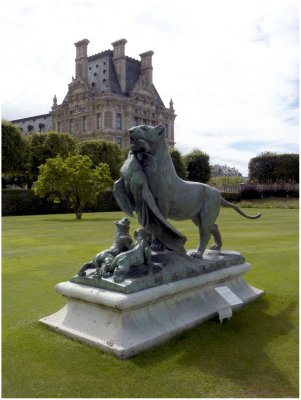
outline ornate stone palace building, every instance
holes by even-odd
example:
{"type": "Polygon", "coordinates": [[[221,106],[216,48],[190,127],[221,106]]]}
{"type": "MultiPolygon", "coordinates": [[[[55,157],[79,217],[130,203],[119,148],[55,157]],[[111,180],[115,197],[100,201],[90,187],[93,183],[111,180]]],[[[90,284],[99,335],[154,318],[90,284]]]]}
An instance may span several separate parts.
{"type": "Polygon", "coordinates": [[[107,50],[88,57],[87,50],[89,41],[85,39],[76,43],[75,75],[68,87],[68,91],[62,103],[58,105],[56,96],[54,96],[52,110],[49,114],[12,121],[15,125],[20,127],[24,134],[34,131],[45,131],[51,129],[61,132],[67,132],[78,137],[82,140],[96,138],[114,141],[122,148],[128,145],[127,130],[133,126],[142,124],[155,125],[162,123],[166,125],[166,135],[167,141],[170,145],[174,145],[174,126],[175,114],[172,100],[170,100],[169,108],[166,108],[153,83],[152,51],[140,54],[140,61],[125,55],[126,40],[122,39],[112,43],[113,50],[107,50]]]}

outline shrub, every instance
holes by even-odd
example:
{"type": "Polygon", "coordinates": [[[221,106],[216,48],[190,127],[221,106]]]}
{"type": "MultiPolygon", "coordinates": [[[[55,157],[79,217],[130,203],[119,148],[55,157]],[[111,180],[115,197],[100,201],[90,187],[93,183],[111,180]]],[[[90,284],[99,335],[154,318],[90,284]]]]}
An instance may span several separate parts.
{"type": "Polygon", "coordinates": [[[193,181],[205,183],[209,181],[210,177],[210,172],[209,157],[210,156],[198,149],[194,149],[192,152],[184,156],[184,160],[187,172],[187,178],[189,181],[193,181]]]}
{"type": "Polygon", "coordinates": [[[33,190],[13,190],[7,189],[2,191],[2,216],[23,215],[52,214],[59,213],[64,213],[69,212],[67,202],[63,202],[59,204],[56,204],[45,199],[40,199],[35,196],[33,190]]]}
{"type": "Polygon", "coordinates": [[[171,158],[177,174],[180,178],[185,180],[187,176],[187,172],[186,170],[184,161],[180,152],[176,149],[172,147],[170,147],[169,150],[171,158]]]}
{"type": "Polygon", "coordinates": [[[88,156],[92,161],[94,168],[101,163],[105,163],[109,166],[112,178],[117,180],[119,177],[119,172],[122,162],[123,155],[120,149],[117,144],[109,141],[103,140],[88,140],[78,143],[78,150],[80,155],[84,155],[88,156]]]}
{"type": "Polygon", "coordinates": [[[2,119],[2,173],[7,173],[16,176],[21,173],[25,171],[28,158],[28,152],[27,143],[18,128],[10,122],[2,119]]]}
{"type": "Polygon", "coordinates": [[[249,184],[240,185],[240,195],[241,199],[262,199],[272,197],[285,198],[295,197],[293,198],[299,197],[299,189],[298,185],[286,184],[274,184],[265,185],[249,184]]]}
{"type": "Polygon", "coordinates": [[[249,161],[249,179],[256,182],[261,183],[288,182],[299,182],[299,154],[282,154],[270,153],[266,152],[254,158],[249,161]]]}
{"type": "Polygon", "coordinates": [[[230,202],[239,202],[240,200],[240,193],[226,192],[222,192],[221,194],[224,199],[230,202]]]}
{"type": "MultiPolygon", "coordinates": [[[[13,190],[7,189],[2,191],[2,216],[25,215],[38,215],[66,213],[74,212],[67,201],[63,201],[60,203],[54,203],[46,199],[42,199],[35,196],[33,190],[13,190]]],[[[97,197],[96,203],[93,205],[88,203],[85,208],[85,212],[101,212],[120,211],[120,210],[111,191],[104,192],[101,192],[97,197]]]]}

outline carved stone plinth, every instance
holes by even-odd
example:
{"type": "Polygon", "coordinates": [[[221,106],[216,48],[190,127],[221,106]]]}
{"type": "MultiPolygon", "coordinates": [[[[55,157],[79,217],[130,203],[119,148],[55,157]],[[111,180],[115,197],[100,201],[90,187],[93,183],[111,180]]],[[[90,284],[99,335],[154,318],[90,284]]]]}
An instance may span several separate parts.
{"type": "Polygon", "coordinates": [[[128,358],[140,352],[158,344],[193,326],[218,314],[221,320],[232,317],[232,310],[242,306],[261,295],[263,291],[252,287],[243,280],[242,275],[250,269],[251,265],[247,263],[241,263],[197,276],[168,283],[131,293],[122,293],[105,289],[87,286],[72,282],[59,283],[55,288],[58,293],[66,297],[68,302],[61,310],[39,321],[62,333],[77,340],[96,346],[106,351],[110,351],[120,358],[128,358]]]}

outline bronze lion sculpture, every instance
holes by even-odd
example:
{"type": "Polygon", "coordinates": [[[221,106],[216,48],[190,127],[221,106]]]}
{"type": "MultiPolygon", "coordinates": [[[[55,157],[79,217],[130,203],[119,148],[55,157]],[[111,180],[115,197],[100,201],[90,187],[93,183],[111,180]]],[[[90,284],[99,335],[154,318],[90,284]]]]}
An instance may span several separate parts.
{"type": "Polygon", "coordinates": [[[167,222],[167,218],[175,220],[184,220],[191,219],[199,228],[200,239],[197,251],[192,255],[201,259],[212,234],[215,243],[211,248],[219,251],[222,246],[222,241],[216,220],[219,214],[221,205],[232,208],[246,218],[254,219],[259,218],[261,214],[250,216],[246,214],[235,205],[225,200],[218,191],[209,185],[196,182],[185,181],[178,177],[168,150],[165,138],[165,126],[161,124],[155,127],[142,125],[130,129],[129,134],[131,151],[121,170],[121,178],[114,184],[114,194],[117,201],[122,210],[129,215],[133,215],[133,211],[137,212],[139,221],[147,231],[153,235],[153,240],[157,240],[167,249],[183,251],[186,238],[167,222]]]}

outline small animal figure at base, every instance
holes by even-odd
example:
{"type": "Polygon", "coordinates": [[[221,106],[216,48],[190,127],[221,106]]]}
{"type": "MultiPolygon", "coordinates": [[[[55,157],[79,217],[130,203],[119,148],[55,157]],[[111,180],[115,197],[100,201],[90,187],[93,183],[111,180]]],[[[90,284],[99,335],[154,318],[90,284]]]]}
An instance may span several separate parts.
{"type": "Polygon", "coordinates": [[[142,265],[148,265],[150,262],[151,251],[150,249],[149,234],[142,228],[140,228],[135,231],[134,235],[136,242],[133,248],[116,256],[113,261],[110,268],[114,270],[113,278],[116,283],[121,283],[126,277],[132,268],[142,265]]]}
{"type": "Polygon", "coordinates": [[[95,275],[94,273],[93,278],[100,279],[101,277],[105,277],[106,278],[111,276],[114,270],[114,269],[111,268],[112,262],[114,259],[114,257],[112,255],[108,254],[106,254],[105,258],[100,267],[98,268],[96,268],[95,275]]]}
{"type": "Polygon", "coordinates": [[[82,265],[81,269],[78,273],[78,276],[84,277],[86,274],[85,270],[96,268],[96,274],[95,276],[100,278],[102,274],[101,271],[102,265],[104,264],[108,267],[111,261],[119,254],[132,248],[133,244],[132,238],[130,237],[129,232],[130,221],[125,217],[120,220],[116,222],[116,231],[114,240],[113,244],[110,248],[99,253],[95,256],[93,260],[82,265]]]}

